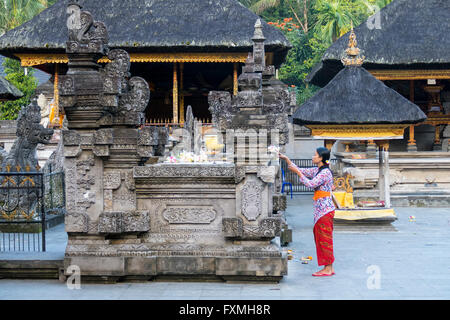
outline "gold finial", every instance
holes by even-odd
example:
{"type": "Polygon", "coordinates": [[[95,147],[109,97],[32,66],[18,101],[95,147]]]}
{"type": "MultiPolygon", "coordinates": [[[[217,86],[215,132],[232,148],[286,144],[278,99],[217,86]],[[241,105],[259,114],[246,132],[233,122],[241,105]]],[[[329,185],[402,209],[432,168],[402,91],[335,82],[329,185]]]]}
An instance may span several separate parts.
{"type": "Polygon", "coordinates": [[[346,66],[360,66],[364,63],[365,57],[366,56],[360,56],[360,50],[357,46],[356,34],[355,33],[353,27],[353,22],[351,22],[351,30],[349,38],[348,47],[345,52],[346,53],[346,57],[342,58],[342,63],[346,66]]]}

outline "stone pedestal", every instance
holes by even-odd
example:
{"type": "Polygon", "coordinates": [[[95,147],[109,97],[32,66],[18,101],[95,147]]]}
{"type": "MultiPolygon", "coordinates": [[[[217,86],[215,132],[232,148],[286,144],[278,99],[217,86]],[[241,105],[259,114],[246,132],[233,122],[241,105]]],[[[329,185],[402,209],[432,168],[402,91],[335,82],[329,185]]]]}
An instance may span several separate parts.
{"type": "Polygon", "coordinates": [[[438,143],[434,143],[433,146],[433,151],[443,151],[442,144],[442,142],[438,143]]]}
{"type": "Polygon", "coordinates": [[[408,144],[407,147],[407,152],[416,152],[418,151],[417,144],[408,144]]]}
{"type": "Polygon", "coordinates": [[[373,141],[369,141],[367,144],[366,150],[367,158],[375,158],[377,153],[377,146],[375,142],[373,141]]]}
{"type": "Polygon", "coordinates": [[[444,139],[443,138],[442,145],[442,152],[450,152],[450,139],[448,138],[444,139]]]}
{"type": "Polygon", "coordinates": [[[443,134],[442,145],[442,151],[445,152],[450,152],[450,147],[449,143],[450,139],[450,125],[447,125],[444,130],[443,134]]]}
{"type": "MultiPolygon", "coordinates": [[[[145,226],[141,232],[129,237],[119,236],[113,237],[102,235],[93,238],[88,241],[83,237],[71,237],[66,252],[66,265],[74,264],[79,265],[84,275],[95,277],[104,276],[111,277],[149,279],[160,277],[178,277],[204,279],[277,281],[287,274],[287,258],[281,252],[278,245],[272,242],[273,238],[280,235],[280,219],[270,217],[272,212],[271,192],[275,171],[269,167],[263,168],[238,168],[233,164],[161,164],[133,168],[133,174],[136,190],[137,212],[145,226]]],[[[129,218],[122,215],[112,215],[108,220],[112,218],[117,222],[113,226],[125,228],[129,218]]],[[[111,229],[109,221],[106,228],[111,229]]]]}

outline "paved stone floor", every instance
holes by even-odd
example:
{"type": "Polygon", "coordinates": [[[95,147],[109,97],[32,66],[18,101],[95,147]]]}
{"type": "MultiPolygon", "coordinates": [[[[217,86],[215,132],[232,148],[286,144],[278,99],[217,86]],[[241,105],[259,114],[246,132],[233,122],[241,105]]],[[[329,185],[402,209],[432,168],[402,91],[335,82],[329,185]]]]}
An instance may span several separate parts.
{"type": "MultiPolygon", "coordinates": [[[[399,220],[388,226],[335,226],[334,239],[336,260],[335,265],[336,275],[332,277],[316,278],[310,275],[318,269],[312,231],[312,201],[310,195],[298,196],[289,201],[287,216],[288,222],[293,231],[293,242],[284,250],[291,249],[294,253],[294,259],[288,262],[288,275],[278,284],[172,282],[122,283],[112,285],[82,284],[80,290],[69,290],[65,284],[57,281],[35,280],[0,280],[0,299],[162,299],[166,300],[183,299],[193,300],[212,299],[222,300],[235,299],[265,300],[270,299],[312,299],[450,299],[450,208],[395,208],[399,220]],[[312,256],[314,260],[307,264],[302,264],[299,259],[303,256],[312,256]],[[416,222],[410,222],[408,218],[411,214],[416,217],[416,222]]],[[[48,257],[62,257],[66,239],[63,226],[58,226],[48,233],[48,257]]],[[[21,258],[35,258],[40,255],[21,254],[21,258]]],[[[0,254],[1,259],[11,255],[0,254]]]]}

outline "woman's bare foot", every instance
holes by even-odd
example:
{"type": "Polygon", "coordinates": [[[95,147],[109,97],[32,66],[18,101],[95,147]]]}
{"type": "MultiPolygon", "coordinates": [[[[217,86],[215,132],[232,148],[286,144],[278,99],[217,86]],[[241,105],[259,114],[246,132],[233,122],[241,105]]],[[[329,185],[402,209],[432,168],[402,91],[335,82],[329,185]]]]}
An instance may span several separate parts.
{"type": "Polygon", "coordinates": [[[334,269],[332,266],[333,265],[327,265],[321,270],[313,274],[313,276],[329,275],[333,275],[335,274],[334,269]]]}

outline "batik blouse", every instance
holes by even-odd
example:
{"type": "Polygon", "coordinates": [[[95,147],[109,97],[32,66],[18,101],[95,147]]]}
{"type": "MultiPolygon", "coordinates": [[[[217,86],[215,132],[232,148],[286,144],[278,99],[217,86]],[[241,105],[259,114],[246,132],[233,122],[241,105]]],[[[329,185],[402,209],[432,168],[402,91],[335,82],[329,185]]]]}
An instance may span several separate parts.
{"type": "MultiPolygon", "coordinates": [[[[319,169],[318,167],[312,168],[298,168],[303,175],[299,177],[301,182],[306,186],[315,190],[315,191],[319,190],[328,192],[332,192],[333,184],[333,176],[331,170],[327,169],[323,169],[320,173],[318,173],[319,169]]],[[[322,217],[336,209],[331,196],[328,197],[320,198],[314,201],[313,207],[314,209],[314,224],[322,217]]]]}

